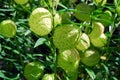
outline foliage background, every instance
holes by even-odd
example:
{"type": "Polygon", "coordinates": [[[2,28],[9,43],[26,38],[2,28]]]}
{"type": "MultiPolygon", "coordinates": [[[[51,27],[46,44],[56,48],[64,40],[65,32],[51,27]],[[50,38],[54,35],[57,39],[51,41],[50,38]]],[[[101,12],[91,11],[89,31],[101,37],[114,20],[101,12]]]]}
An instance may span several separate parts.
{"type": "MultiPolygon", "coordinates": [[[[39,0],[29,0],[29,5],[27,4],[23,5],[19,5],[14,2],[14,0],[0,0],[0,22],[6,19],[10,19],[14,21],[18,27],[16,36],[12,38],[7,38],[1,35],[0,36],[0,80],[25,80],[23,73],[24,71],[24,67],[28,62],[35,61],[40,61],[44,64],[45,68],[44,74],[45,73],[52,73],[54,70],[53,66],[53,62],[54,58],[53,57],[53,48],[51,45],[49,40],[45,37],[40,37],[36,36],[33,32],[31,32],[29,28],[28,21],[29,16],[33,9],[34,9],[41,6],[39,2],[39,0]],[[37,40],[41,40],[42,41],[38,44],[42,44],[34,48],[34,46],[37,40]]],[[[111,31],[108,30],[112,27],[108,26],[106,29],[106,33],[108,36],[110,41],[108,41],[108,48],[107,46],[105,50],[102,50],[100,51],[102,56],[106,58],[105,60],[103,59],[102,58],[98,66],[90,67],[88,67],[80,63],[79,73],[79,77],[78,80],[90,80],[94,78],[96,76],[95,80],[119,80],[120,72],[120,30],[119,25],[120,27],[119,19],[120,21],[120,16],[117,16],[112,23],[116,24],[113,26],[111,31]]],[[[77,0],[75,3],[71,4],[71,3],[67,1],[67,3],[62,0],[60,1],[61,5],[58,5],[57,9],[55,9],[59,12],[64,11],[69,12],[69,10],[74,8],[77,4],[83,2],[87,2],[92,5],[93,5],[94,8],[99,11],[105,11],[103,10],[108,9],[113,13],[111,14],[116,15],[115,8],[113,2],[113,0],[107,0],[107,5],[104,7],[97,7],[94,5],[92,0],[77,0]],[[68,10],[65,9],[65,6],[68,7],[68,10]]],[[[72,15],[71,21],[73,21],[77,23],[79,23],[79,21],[73,16],[72,15]]],[[[60,74],[62,70],[58,69],[58,74],[60,74]]]]}

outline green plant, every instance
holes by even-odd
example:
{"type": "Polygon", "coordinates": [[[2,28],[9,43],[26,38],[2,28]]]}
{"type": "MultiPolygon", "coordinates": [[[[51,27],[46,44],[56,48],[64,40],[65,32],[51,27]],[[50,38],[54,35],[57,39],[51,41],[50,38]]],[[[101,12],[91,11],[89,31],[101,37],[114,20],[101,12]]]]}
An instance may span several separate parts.
{"type": "Polygon", "coordinates": [[[0,38],[0,80],[26,80],[24,79],[31,80],[44,80],[48,79],[57,80],[81,80],[85,79],[86,80],[119,80],[120,49],[119,44],[120,44],[119,31],[119,22],[120,18],[119,15],[119,9],[118,9],[120,2],[119,0],[100,0],[97,2],[89,0],[30,0],[24,3],[19,4],[12,0],[2,0],[0,3],[0,34],[1,32],[0,38]],[[6,34],[10,34],[11,30],[6,31],[7,29],[2,30],[3,26],[2,27],[4,20],[12,20],[17,28],[13,30],[16,33],[12,37],[8,37],[2,34],[3,31],[6,34]]]}

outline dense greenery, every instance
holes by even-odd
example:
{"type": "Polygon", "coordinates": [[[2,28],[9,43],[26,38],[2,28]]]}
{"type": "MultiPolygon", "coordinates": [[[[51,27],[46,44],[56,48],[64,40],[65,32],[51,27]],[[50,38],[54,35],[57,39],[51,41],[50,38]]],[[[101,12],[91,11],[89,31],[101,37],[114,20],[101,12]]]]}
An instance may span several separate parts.
{"type": "MultiPolygon", "coordinates": [[[[78,80],[119,80],[120,72],[120,27],[119,29],[120,23],[120,0],[107,0],[106,4],[105,2],[103,4],[104,0],[102,0],[103,2],[97,3],[93,2],[96,0],[59,0],[59,4],[54,2],[58,0],[28,0],[28,3],[23,4],[19,4],[17,3],[13,0],[0,0],[0,23],[4,20],[9,20],[7,19],[14,21],[17,27],[17,30],[15,36],[11,38],[9,38],[3,35],[0,35],[0,80],[26,80],[24,72],[25,67],[28,63],[33,62],[40,62],[44,68],[44,69],[39,77],[39,80],[41,80],[44,76],[43,80],[47,80],[49,78],[44,78],[49,74],[51,74],[53,78],[55,73],[55,79],[60,80],[68,80],[69,73],[65,70],[57,65],[57,60],[59,52],[59,50],[56,46],[53,41],[53,35],[55,31],[55,29],[59,28],[59,26],[66,24],[71,24],[75,25],[79,27],[81,31],[81,33],[85,33],[89,35],[93,26],[92,27],[92,22],[96,21],[102,23],[104,27],[105,28],[104,33],[107,37],[107,44],[99,48],[91,44],[93,46],[91,47],[100,52],[100,58],[99,62],[95,65],[94,66],[90,66],[86,65],[80,59],[78,70],[77,68],[78,73],[76,74],[75,72],[74,77],[78,74],[77,79],[78,80]],[[49,10],[53,17],[54,17],[56,12],[59,13],[62,19],[61,23],[60,24],[58,20],[58,25],[54,24],[56,20],[53,18],[53,29],[48,35],[40,36],[34,33],[30,28],[29,21],[30,15],[32,11],[39,7],[41,7],[46,9],[49,10]],[[83,3],[82,4],[83,7],[80,7],[79,3],[83,3]],[[79,8],[81,11],[83,12],[79,12],[79,8]]],[[[79,50],[77,52],[81,53],[85,51],[79,50]]],[[[62,44],[67,44],[68,42],[67,41],[62,44]]],[[[72,57],[70,59],[72,64],[72,61],[72,57]]],[[[96,39],[96,44],[98,44],[96,39]]],[[[30,80],[35,80],[31,78],[30,80]]],[[[71,64],[70,68],[73,65],[71,64]]],[[[34,73],[33,75],[37,73],[33,72],[34,73]]],[[[82,54],[80,57],[83,56],[82,54]]],[[[62,58],[60,60],[58,59],[59,62],[62,58]]],[[[75,51],[72,52],[75,53],[75,51]]],[[[65,29],[68,30],[70,29],[65,29]]],[[[74,79],[69,79],[72,80],[74,79]]]]}

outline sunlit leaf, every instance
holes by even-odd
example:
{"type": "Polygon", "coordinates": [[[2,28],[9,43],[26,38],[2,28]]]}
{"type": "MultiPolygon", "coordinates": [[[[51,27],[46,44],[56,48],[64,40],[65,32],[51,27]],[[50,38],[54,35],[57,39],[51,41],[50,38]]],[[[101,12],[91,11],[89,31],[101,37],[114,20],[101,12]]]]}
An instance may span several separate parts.
{"type": "Polygon", "coordinates": [[[106,73],[109,74],[109,70],[107,66],[103,63],[101,63],[104,68],[106,73]]]}
{"type": "Polygon", "coordinates": [[[34,46],[34,48],[39,46],[40,45],[41,45],[47,40],[44,38],[39,38],[36,42],[34,46]]]}
{"type": "Polygon", "coordinates": [[[89,69],[90,68],[85,68],[85,69],[91,78],[93,80],[94,80],[96,76],[93,70],[89,69]]]}

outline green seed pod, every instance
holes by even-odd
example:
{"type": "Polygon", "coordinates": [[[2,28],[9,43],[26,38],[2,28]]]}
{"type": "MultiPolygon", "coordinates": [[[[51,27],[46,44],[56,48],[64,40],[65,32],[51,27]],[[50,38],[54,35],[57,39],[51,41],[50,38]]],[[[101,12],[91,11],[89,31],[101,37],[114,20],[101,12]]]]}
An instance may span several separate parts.
{"type": "Polygon", "coordinates": [[[95,5],[96,5],[99,6],[97,5],[104,6],[107,2],[107,0],[94,0],[95,5]]]}
{"type": "Polygon", "coordinates": [[[14,0],[17,4],[22,4],[20,5],[25,4],[29,1],[27,0],[14,0]]]}
{"type": "Polygon", "coordinates": [[[90,46],[90,42],[89,38],[87,34],[83,33],[79,40],[78,44],[77,45],[77,49],[80,50],[85,50],[89,48],[90,46]]]}
{"type": "Polygon", "coordinates": [[[116,6],[118,6],[118,0],[114,0],[115,7],[116,6]]]}
{"type": "Polygon", "coordinates": [[[45,0],[40,0],[40,6],[45,7],[47,7],[47,2],[46,4],[45,0]]]}
{"type": "Polygon", "coordinates": [[[99,22],[94,22],[93,24],[93,28],[91,33],[89,35],[90,39],[94,39],[98,37],[102,34],[103,34],[104,30],[104,26],[99,22]]]}
{"type": "Polygon", "coordinates": [[[94,79],[98,80],[103,78],[103,74],[100,70],[98,73],[97,71],[96,78],[94,79]]]}
{"type": "Polygon", "coordinates": [[[67,74],[70,79],[71,80],[76,80],[77,76],[77,71],[79,70],[77,70],[79,65],[80,57],[78,51],[75,49],[71,49],[69,50],[64,50],[59,52],[58,57],[58,61],[57,59],[58,63],[58,66],[62,68],[67,74]]]}
{"type": "Polygon", "coordinates": [[[54,6],[58,6],[57,5],[59,2],[59,0],[48,0],[48,3],[44,0],[40,0],[40,5],[43,7],[48,7],[48,4],[49,4],[50,7],[54,6]],[[52,3],[52,1],[53,1],[53,2],[52,3]]]}
{"type": "Polygon", "coordinates": [[[69,0],[69,2],[74,3],[78,0],[69,0]]]}
{"type": "Polygon", "coordinates": [[[117,6],[116,9],[116,11],[120,17],[120,6],[117,6]]]}
{"type": "Polygon", "coordinates": [[[54,17],[54,24],[55,28],[58,24],[61,24],[61,17],[57,12],[54,17]]]}
{"type": "Polygon", "coordinates": [[[112,22],[112,13],[110,11],[106,10],[104,13],[99,16],[99,20],[98,21],[102,23],[104,26],[109,26],[112,22]]]}
{"type": "Polygon", "coordinates": [[[27,80],[39,80],[40,77],[43,72],[44,68],[43,64],[39,62],[35,61],[37,62],[31,62],[26,65],[24,69],[24,75],[27,80]]]}
{"type": "Polygon", "coordinates": [[[64,4],[62,5],[68,6],[70,4],[76,4],[74,3],[78,1],[76,0],[62,0],[60,1],[64,4]]]}
{"type": "Polygon", "coordinates": [[[90,21],[91,19],[91,14],[92,8],[86,4],[85,3],[81,3],[77,5],[76,8],[75,17],[80,20],[83,21],[90,21]]]}
{"type": "Polygon", "coordinates": [[[76,45],[78,41],[78,39],[81,33],[80,32],[77,26],[70,24],[65,24],[67,25],[63,25],[55,28],[54,34],[53,37],[53,42],[56,47],[60,49],[67,50],[65,49],[70,49],[76,47],[76,45]]]}
{"type": "Polygon", "coordinates": [[[56,80],[54,78],[54,74],[45,74],[42,79],[43,80],[56,80]]]}
{"type": "Polygon", "coordinates": [[[29,21],[29,25],[32,31],[38,35],[40,36],[44,36],[50,33],[52,29],[52,15],[51,14],[47,9],[43,8],[38,8],[34,10],[33,11],[30,16],[29,21]]]}
{"type": "Polygon", "coordinates": [[[14,36],[16,34],[17,28],[16,24],[11,20],[3,20],[0,25],[0,34],[6,37],[10,38],[14,36]]]}
{"type": "Polygon", "coordinates": [[[100,60],[100,56],[99,52],[95,50],[90,49],[88,50],[87,50],[79,56],[81,56],[81,62],[84,64],[88,66],[92,66],[96,65],[99,61],[100,60]]]}
{"type": "Polygon", "coordinates": [[[105,46],[107,42],[107,38],[104,33],[99,37],[94,39],[91,39],[91,44],[92,42],[93,46],[100,48],[105,46]]]}
{"type": "Polygon", "coordinates": [[[71,16],[70,12],[65,12],[60,14],[62,18],[62,24],[67,24],[71,23],[71,16]]]}

